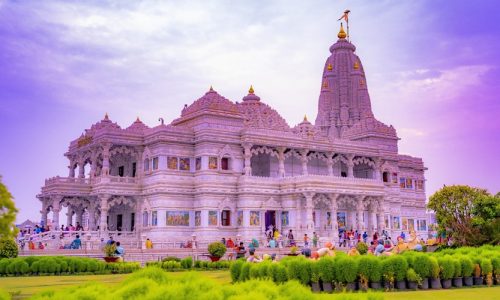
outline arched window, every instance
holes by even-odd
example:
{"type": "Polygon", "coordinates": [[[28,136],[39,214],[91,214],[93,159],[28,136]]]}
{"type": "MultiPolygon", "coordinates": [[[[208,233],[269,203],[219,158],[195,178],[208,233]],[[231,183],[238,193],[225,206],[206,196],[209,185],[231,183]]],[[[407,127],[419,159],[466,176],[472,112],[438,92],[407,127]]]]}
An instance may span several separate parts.
{"type": "Polygon", "coordinates": [[[149,215],[147,211],[144,211],[143,214],[143,226],[146,227],[149,225],[149,215]]]}
{"type": "Polygon", "coordinates": [[[221,225],[224,226],[229,226],[231,225],[230,216],[230,210],[222,210],[221,215],[221,225]]]}
{"type": "Polygon", "coordinates": [[[383,172],[383,182],[389,182],[389,172],[383,172]]]}
{"type": "Polygon", "coordinates": [[[149,157],[148,159],[147,157],[144,161],[144,170],[145,172],[149,171],[150,163],[149,157]]]}

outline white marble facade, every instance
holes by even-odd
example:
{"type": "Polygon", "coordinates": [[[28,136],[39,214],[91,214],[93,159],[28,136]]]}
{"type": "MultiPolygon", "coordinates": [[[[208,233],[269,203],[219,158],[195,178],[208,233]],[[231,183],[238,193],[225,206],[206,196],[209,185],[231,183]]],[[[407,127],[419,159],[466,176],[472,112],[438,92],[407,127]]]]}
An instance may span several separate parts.
{"type": "Polygon", "coordinates": [[[149,127],[138,119],[124,130],[106,116],[71,143],[65,155],[69,160],[69,176],[48,178],[38,197],[42,204],[42,219],[52,218],[54,227],[81,222],[85,213],[89,230],[109,231],[135,231],[143,238],[147,236],[157,241],[189,238],[194,234],[200,239],[215,239],[240,236],[244,238],[262,237],[267,226],[273,225],[285,232],[292,228],[297,236],[315,231],[322,236],[335,240],[339,229],[355,229],[372,233],[384,229],[395,235],[414,227],[420,236],[426,236],[428,222],[425,207],[425,169],[422,159],[398,154],[396,129],[375,119],[371,109],[364,69],[354,47],[340,31],[337,42],[330,47],[331,54],[325,62],[318,105],[318,115],[314,126],[306,118],[299,124],[291,128],[283,118],[256,95],[253,89],[239,102],[229,101],[211,88],[204,96],[182,110],[180,117],[167,124],[149,127]],[[59,215],[63,206],[69,208],[65,219],[59,215]]]}

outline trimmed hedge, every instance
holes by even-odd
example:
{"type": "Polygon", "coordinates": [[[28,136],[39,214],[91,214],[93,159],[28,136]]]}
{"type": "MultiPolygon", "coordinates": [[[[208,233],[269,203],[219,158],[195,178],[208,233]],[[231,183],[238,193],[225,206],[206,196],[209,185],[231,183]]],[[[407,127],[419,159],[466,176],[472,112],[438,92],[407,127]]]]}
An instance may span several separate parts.
{"type": "Polygon", "coordinates": [[[336,252],[336,257],[324,257],[317,261],[307,259],[303,256],[285,256],[279,262],[255,264],[239,260],[231,266],[231,276],[233,283],[253,279],[269,279],[279,284],[289,280],[296,280],[305,285],[318,282],[331,283],[338,287],[359,280],[365,287],[367,282],[378,283],[384,282],[387,289],[391,289],[397,281],[407,281],[409,273],[412,280],[419,279],[418,281],[428,278],[441,279],[447,279],[465,277],[470,277],[474,270],[485,277],[489,286],[496,281],[500,282],[500,246],[490,246],[478,248],[469,248],[447,249],[437,253],[427,253],[408,251],[399,255],[383,256],[379,257],[371,255],[348,256],[341,252],[336,252]]]}
{"type": "Polygon", "coordinates": [[[110,274],[108,273],[119,274],[130,273],[140,268],[140,264],[132,262],[112,263],[106,263],[98,259],[74,257],[50,256],[33,256],[31,257],[20,257],[8,259],[7,258],[0,260],[0,276],[17,276],[56,275],[101,274],[110,274]]]}

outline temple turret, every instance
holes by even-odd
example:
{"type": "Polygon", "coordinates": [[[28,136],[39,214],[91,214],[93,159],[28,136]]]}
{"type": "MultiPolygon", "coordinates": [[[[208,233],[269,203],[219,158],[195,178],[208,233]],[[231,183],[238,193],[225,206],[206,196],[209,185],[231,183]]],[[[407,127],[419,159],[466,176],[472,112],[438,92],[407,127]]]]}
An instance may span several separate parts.
{"type": "MultiPolygon", "coordinates": [[[[359,132],[359,125],[355,137],[349,132],[352,127],[358,123],[370,119],[370,123],[376,123],[378,128],[382,128],[384,138],[388,138],[391,140],[397,140],[396,133],[394,129],[374,119],[370,101],[364,69],[360,59],[355,53],[356,47],[346,39],[347,35],[341,23],[337,42],[330,47],[331,54],[327,59],[325,63],[322,77],[321,88],[318,105],[318,113],[315,124],[321,131],[332,139],[343,138],[357,140],[363,139],[366,140],[366,136],[359,132]]],[[[374,130],[369,130],[372,137],[374,130]]]]}

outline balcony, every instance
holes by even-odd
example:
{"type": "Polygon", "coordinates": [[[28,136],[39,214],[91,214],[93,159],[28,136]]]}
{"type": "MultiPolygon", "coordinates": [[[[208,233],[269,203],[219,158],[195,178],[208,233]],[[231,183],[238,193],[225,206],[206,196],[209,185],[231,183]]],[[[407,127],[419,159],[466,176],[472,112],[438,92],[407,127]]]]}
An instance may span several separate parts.
{"type": "Polygon", "coordinates": [[[301,192],[305,191],[354,193],[361,191],[370,192],[376,194],[383,194],[384,190],[384,185],[382,181],[377,179],[372,179],[349,177],[343,177],[323,175],[302,175],[291,177],[270,177],[248,176],[241,176],[239,184],[241,191],[253,191],[271,189],[278,189],[282,192],[301,192]]]}
{"type": "Polygon", "coordinates": [[[85,178],[63,177],[57,176],[45,180],[45,184],[42,188],[42,193],[59,192],[85,193],[89,193],[91,191],[90,180],[89,178],[85,178]]]}

